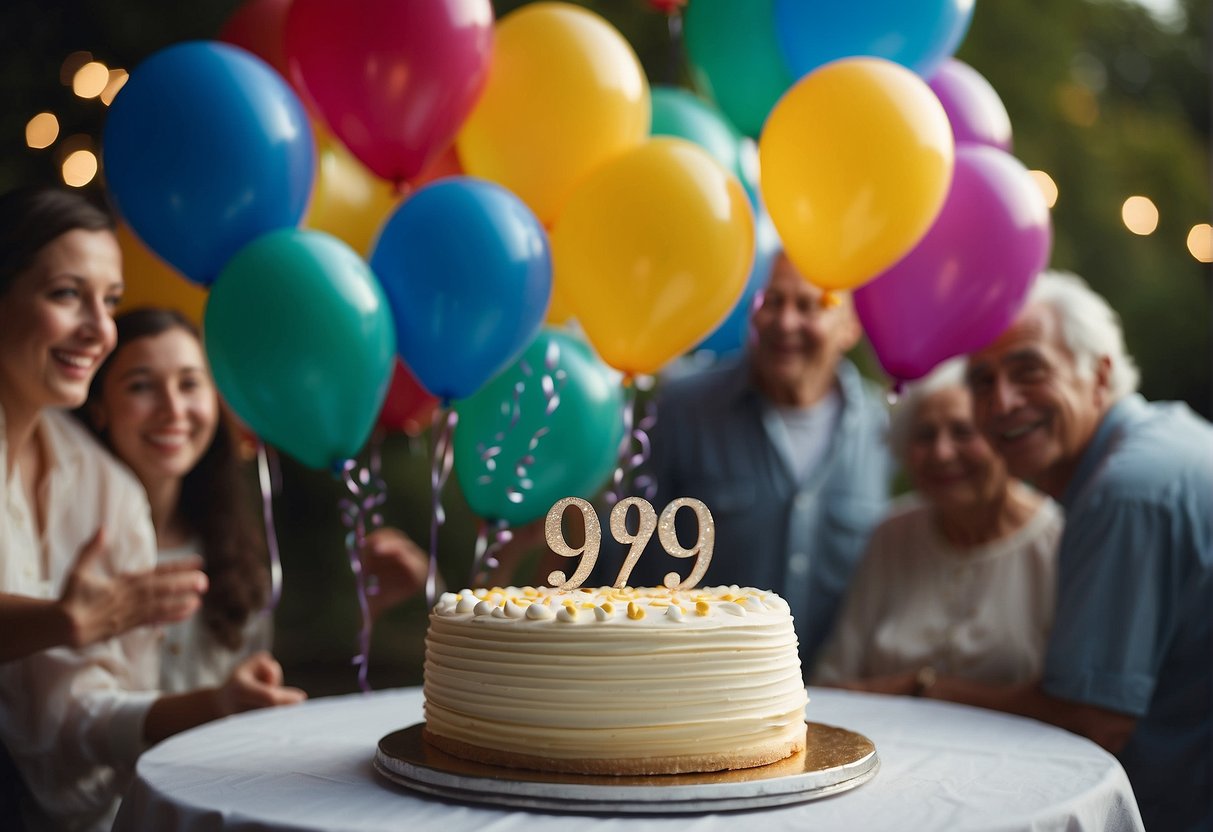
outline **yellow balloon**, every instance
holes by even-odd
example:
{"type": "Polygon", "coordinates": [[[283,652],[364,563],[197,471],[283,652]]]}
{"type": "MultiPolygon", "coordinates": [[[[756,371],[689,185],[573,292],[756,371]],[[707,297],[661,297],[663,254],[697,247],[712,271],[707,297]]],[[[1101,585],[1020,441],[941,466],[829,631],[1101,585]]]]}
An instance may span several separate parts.
{"type": "Polygon", "coordinates": [[[315,126],[317,153],[316,175],[308,211],[302,223],[304,227],[326,232],[344,241],[363,256],[367,256],[382,224],[401,199],[391,184],[378,178],[366,168],[336,139],[315,126]]]}
{"type": "Polygon", "coordinates": [[[742,185],[703,149],[683,139],[666,137],[651,139],[600,167],[575,190],[552,233],[555,296],[574,314],[604,362],[629,375],[652,373],[702,340],[728,314],[742,293],[754,255],[754,226],[749,201],[742,185]]]}
{"type": "Polygon", "coordinates": [[[197,326],[201,327],[207,293],[205,289],[187,280],[147,248],[127,225],[119,223],[115,233],[123,256],[123,268],[125,288],[118,312],[147,307],[169,308],[180,312],[197,326]]]}
{"type": "Polygon", "coordinates": [[[545,224],[556,219],[577,182],[601,163],[643,141],[648,135],[650,118],[649,86],[636,54],[619,32],[601,17],[585,9],[564,3],[543,2],[527,5],[505,16],[497,25],[493,60],[486,89],[456,138],[459,157],[467,173],[494,181],[515,192],[545,224]]]}
{"type": "Polygon", "coordinates": [[[925,234],[942,207],[950,184],[954,160],[954,142],[946,112],[927,84],[912,71],[879,58],[849,58],[828,64],[803,78],[783,96],[769,115],[760,138],[761,193],[788,255],[807,280],[826,289],[851,289],[878,275],[906,254],[925,234]]]}

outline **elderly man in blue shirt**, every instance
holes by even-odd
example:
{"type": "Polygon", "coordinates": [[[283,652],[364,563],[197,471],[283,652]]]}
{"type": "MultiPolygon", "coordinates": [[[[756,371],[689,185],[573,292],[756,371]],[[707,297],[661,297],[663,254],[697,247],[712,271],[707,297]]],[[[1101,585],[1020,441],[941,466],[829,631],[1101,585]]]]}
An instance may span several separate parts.
{"type": "MultiPolygon", "coordinates": [[[[823,303],[821,290],[805,281],[782,254],[752,313],[750,342],[744,355],[724,360],[707,371],[663,383],[657,398],[657,421],[652,434],[651,470],[657,481],[656,510],[680,495],[703,500],[714,515],[717,540],[705,583],[746,585],[778,591],[791,605],[806,673],[826,637],[870,531],[886,509],[891,466],[886,446],[887,409],[881,396],[843,355],[858,342],[862,332],[847,296],[838,304],[823,303]]],[[[657,583],[678,564],[651,547],[633,574],[632,584],[657,583]]],[[[694,526],[679,533],[684,541],[695,540],[694,526]]],[[[679,514],[679,523],[694,518],[686,511],[679,514]]]]}
{"type": "Polygon", "coordinates": [[[1133,785],[1147,830],[1208,830],[1213,827],[1213,736],[1210,723],[1213,705],[1213,427],[1180,403],[1149,403],[1135,393],[1139,373],[1125,350],[1118,318],[1105,301],[1076,276],[1048,273],[1041,275],[1019,317],[997,341],[968,358],[968,381],[973,393],[976,422],[1016,476],[1027,479],[1060,501],[1068,516],[1060,548],[1056,615],[1041,682],[1016,689],[992,690],[950,679],[938,680],[928,694],[993,707],[1043,719],[1091,738],[1118,755],[1133,785]]]}

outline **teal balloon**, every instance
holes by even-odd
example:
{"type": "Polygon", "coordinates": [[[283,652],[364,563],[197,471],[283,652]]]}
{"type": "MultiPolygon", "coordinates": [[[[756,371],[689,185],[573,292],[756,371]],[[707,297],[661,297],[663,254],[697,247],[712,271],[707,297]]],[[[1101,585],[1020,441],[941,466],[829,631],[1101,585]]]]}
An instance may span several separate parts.
{"type": "Polygon", "coordinates": [[[561,330],[543,328],[519,358],[471,396],[454,404],[458,419],[454,439],[454,467],[467,503],[478,516],[516,526],[544,517],[553,503],[566,496],[593,497],[614,471],[623,434],[623,395],[618,375],[608,368],[584,342],[561,330]]]}
{"type": "Polygon", "coordinates": [[[775,0],[692,0],[684,11],[685,42],[691,70],[697,87],[710,97],[733,124],[745,135],[757,138],[769,113],[778,99],[792,84],[795,79],[783,58],[775,30],[775,0]]]}
{"type": "Polygon", "coordinates": [[[678,87],[658,86],[651,89],[651,136],[665,135],[684,138],[701,146],[728,171],[739,178],[743,177],[739,145],[743,137],[714,106],[690,91],[678,87]]]}
{"type": "Polygon", "coordinates": [[[385,296],[368,265],[346,243],[321,232],[287,228],[260,237],[237,252],[225,266],[210,291],[204,319],[206,350],[219,391],[236,413],[261,438],[308,467],[333,470],[361,450],[373,428],[391,380],[396,348],[395,328],[385,296]]]}

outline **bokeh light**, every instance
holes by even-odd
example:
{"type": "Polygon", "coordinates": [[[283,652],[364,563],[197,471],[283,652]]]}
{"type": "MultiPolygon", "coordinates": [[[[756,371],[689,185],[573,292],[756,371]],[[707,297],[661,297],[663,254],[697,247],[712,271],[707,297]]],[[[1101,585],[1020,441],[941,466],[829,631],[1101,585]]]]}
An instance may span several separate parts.
{"type": "Polygon", "coordinates": [[[1187,248],[1192,257],[1203,263],[1213,263],[1213,226],[1208,223],[1200,223],[1191,228],[1187,237],[1187,248]]]}
{"type": "Polygon", "coordinates": [[[90,150],[82,149],[70,153],[63,162],[61,170],[64,183],[72,187],[83,187],[93,180],[98,170],[98,163],[96,155],[90,150]]]}
{"type": "Polygon", "coordinates": [[[109,71],[109,80],[99,97],[102,103],[107,106],[111,104],[118,91],[124,86],[130,76],[127,71],[123,69],[113,69],[109,71]]]}
{"type": "Polygon", "coordinates": [[[1135,195],[1126,199],[1122,207],[1122,219],[1126,227],[1132,233],[1144,236],[1151,234],[1156,230],[1159,220],[1159,212],[1152,200],[1145,196],[1135,195]]]}
{"type": "Polygon", "coordinates": [[[1029,172],[1033,180],[1042,194],[1048,207],[1052,208],[1056,205],[1059,195],[1059,189],[1052,177],[1044,171],[1040,170],[1031,170],[1029,172]]]}
{"type": "Polygon", "coordinates": [[[109,69],[103,63],[92,61],[79,68],[73,77],[72,82],[73,92],[78,96],[85,99],[98,97],[105,89],[109,82],[110,74],[109,69]]]}
{"type": "Polygon", "coordinates": [[[76,51],[69,54],[62,63],[60,69],[60,80],[63,85],[67,86],[71,86],[74,78],[79,69],[93,60],[92,54],[87,51],[76,51]]]}
{"type": "Polygon", "coordinates": [[[42,112],[30,119],[26,126],[25,133],[27,146],[34,149],[43,149],[48,147],[56,141],[60,129],[58,120],[55,115],[49,112],[42,112]]]}

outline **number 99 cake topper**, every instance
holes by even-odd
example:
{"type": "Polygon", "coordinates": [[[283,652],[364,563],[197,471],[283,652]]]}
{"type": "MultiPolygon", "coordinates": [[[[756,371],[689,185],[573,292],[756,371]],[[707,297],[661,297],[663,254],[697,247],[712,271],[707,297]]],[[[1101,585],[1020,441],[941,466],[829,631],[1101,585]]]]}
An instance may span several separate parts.
{"type": "MultiPolygon", "coordinates": [[[[623,587],[655,529],[664,550],[676,558],[696,557],[695,565],[686,579],[680,581],[678,573],[672,572],[665,575],[663,583],[667,589],[692,589],[701,580],[709,565],[714,547],[715,531],[713,517],[705,504],[698,499],[683,497],[668,503],[658,519],[654,507],[647,501],[638,497],[628,497],[618,502],[612,510],[610,518],[611,534],[619,542],[631,546],[613,586],[617,588],[623,587]],[[698,539],[692,549],[683,548],[678,541],[675,525],[676,511],[685,506],[691,508],[698,518],[698,539]],[[631,534],[626,529],[626,514],[633,505],[637,507],[639,518],[637,533],[631,534]]],[[[560,590],[572,590],[580,586],[590,574],[599,553],[602,533],[597,514],[590,503],[578,497],[566,497],[556,502],[548,512],[545,523],[546,542],[553,552],[564,557],[582,557],[571,579],[562,571],[553,571],[547,576],[548,583],[560,590]],[[562,523],[564,511],[568,506],[575,506],[583,513],[585,532],[584,544],[579,548],[571,547],[563,536],[562,523]]]]}

